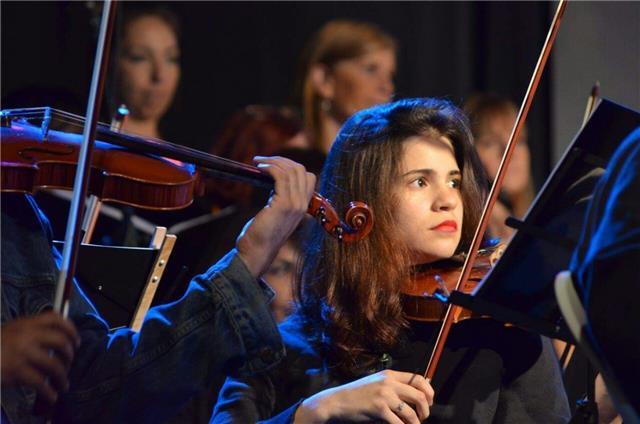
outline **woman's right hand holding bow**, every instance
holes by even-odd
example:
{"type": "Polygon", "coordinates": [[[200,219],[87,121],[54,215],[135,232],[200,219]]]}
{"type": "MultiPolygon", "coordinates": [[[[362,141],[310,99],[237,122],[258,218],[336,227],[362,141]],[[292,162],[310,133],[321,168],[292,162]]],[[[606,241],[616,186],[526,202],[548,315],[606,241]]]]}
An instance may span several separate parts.
{"type": "Polygon", "coordinates": [[[429,407],[433,404],[434,392],[428,381],[420,375],[390,370],[385,370],[350,383],[320,392],[302,402],[295,415],[294,422],[299,423],[322,423],[331,420],[367,421],[374,419],[381,419],[391,423],[420,423],[428,417],[430,412],[429,407]]]}

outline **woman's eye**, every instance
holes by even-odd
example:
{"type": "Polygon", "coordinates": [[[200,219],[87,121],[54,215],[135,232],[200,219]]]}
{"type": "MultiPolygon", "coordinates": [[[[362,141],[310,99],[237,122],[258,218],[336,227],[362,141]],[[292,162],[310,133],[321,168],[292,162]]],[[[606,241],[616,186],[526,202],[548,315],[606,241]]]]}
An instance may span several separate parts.
{"type": "Polygon", "coordinates": [[[459,189],[461,185],[461,180],[456,178],[449,181],[449,185],[450,187],[455,189],[459,189]]]}
{"type": "Polygon", "coordinates": [[[412,182],[411,184],[416,186],[419,187],[423,187],[427,186],[427,183],[425,179],[421,177],[413,181],[412,182]]]}
{"type": "Polygon", "coordinates": [[[138,63],[142,62],[146,60],[146,58],[144,55],[132,54],[128,54],[126,57],[127,60],[131,62],[138,63]]]}
{"type": "Polygon", "coordinates": [[[374,74],[377,72],[378,68],[379,67],[375,64],[365,64],[363,68],[366,73],[370,74],[374,74]]]}

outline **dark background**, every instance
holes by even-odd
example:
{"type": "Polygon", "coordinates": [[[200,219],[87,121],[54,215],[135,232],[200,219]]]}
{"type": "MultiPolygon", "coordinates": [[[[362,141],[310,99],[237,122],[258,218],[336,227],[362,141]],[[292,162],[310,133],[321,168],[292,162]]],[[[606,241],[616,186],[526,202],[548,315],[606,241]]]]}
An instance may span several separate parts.
{"type": "MultiPolygon", "coordinates": [[[[282,2],[168,2],[168,6],[182,19],[182,79],[177,99],[164,123],[167,140],[207,151],[228,115],[248,104],[296,104],[293,88],[297,73],[297,59],[304,44],[323,23],[334,18],[347,18],[373,22],[397,38],[400,46],[395,97],[435,96],[446,97],[459,104],[474,91],[490,90],[509,97],[519,104],[524,94],[549,26],[555,3],[543,2],[282,2]]],[[[95,47],[99,12],[91,8],[92,2],[2,2],[2,67],[1,78],[2,108],[50,105],[84,115],[95,47]]],[[[550,170],[550,72],[546,71],[528,120],[535,182],[539,185],[550,170]]],[[[119,7],[132,7],[130,1],[119,7]]]]}

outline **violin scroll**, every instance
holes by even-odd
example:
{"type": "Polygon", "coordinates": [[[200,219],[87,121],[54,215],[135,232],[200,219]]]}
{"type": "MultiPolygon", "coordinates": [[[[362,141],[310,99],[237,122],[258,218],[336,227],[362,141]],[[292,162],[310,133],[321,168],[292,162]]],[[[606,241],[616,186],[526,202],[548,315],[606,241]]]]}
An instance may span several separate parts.
{"type": "Polygon", "coordinates": [[[345,215],[345,222],[341,221],[337,213],[329,200],[315,192],[310,202],[307,212],[318,220],[319,224],[331,235],[339,240],[347,243],[361,240],[369,234],[373,226],[374,219],[372,212],[364,202],[358,201],[350,202],[348,209],[345,215]]]}

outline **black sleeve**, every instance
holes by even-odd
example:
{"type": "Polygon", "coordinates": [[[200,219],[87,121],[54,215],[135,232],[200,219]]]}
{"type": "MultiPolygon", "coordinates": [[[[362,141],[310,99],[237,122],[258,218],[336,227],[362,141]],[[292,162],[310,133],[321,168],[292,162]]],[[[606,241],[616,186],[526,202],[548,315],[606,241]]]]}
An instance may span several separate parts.
{"type": "Polygon", "coordinates": [[[522,333],[510,340],[511,348],[504,346],[510,352],[505,355],[505,371],[494,422],[503,423],[567,423],[570,418],[569,406],[562,380],[560,367],[550,339],[512,328],[505,331],[522,333]],[[515,342],[520,346],[512,346],[515,342]]]}

